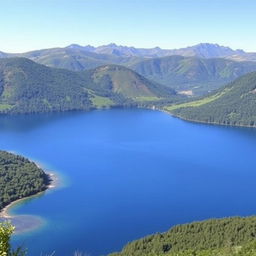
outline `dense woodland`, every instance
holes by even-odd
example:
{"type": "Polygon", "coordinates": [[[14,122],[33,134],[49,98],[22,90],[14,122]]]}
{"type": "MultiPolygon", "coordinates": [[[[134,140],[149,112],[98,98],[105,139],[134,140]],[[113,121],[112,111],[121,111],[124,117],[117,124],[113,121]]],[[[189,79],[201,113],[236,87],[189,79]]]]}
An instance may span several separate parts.
{"type": "MultiPolygon", "coordinates": [[[[143,238],[130,243],[119,253],[113,253],[108,256],[256,256],[256,241],[255,237],[256,233],[256,217],[247,217],[245,218],[237,217],[232,218],[214,219],[175,226],[166,233],[160,233],[143,238]]],[[[14,229],[9,223],[4,223],[0,225],[0,255],[9,256],[25,256],[27,251],[25,248],[13,249],[10,244],[10,239],[14,229]]],[[[79,253],[74,255],[84,255],[79,253]]]]}
{"type": "Polygon", "coordinates": [[[166,109],[175,115],[188,120],[210,123],[223,124],[223,125],[252,126],[256,126],[256,72],[252,72],[236,80],[217,92],[199,100],[179,105],[174,106],[166,107],[166,109]]]}
{"type": "Polygon", "coordinates": [[[48,175],[45,174],[43,170],[39,168],[36,164],[21,156],[12,154],[4,151],[0,151],[0,206],[0,210],[7,205],[12,202],[18,199],[32,195],[42,191],[46,190],[48,185],[50,181],[48,175]]]}
{"type": "Polygon", "coordinates": [[[161,256],[165,255],[172,256],[222,256],[242,255],[244,256],[249,255],[251,256],[256,255],[256,217],[248,217],[246,218],[238,217],[232,218],[216,219],[175,226],[165,233],[159,233],[137,240],[126,245],[120,253],[111,254],[111,256],[161,256]]]}

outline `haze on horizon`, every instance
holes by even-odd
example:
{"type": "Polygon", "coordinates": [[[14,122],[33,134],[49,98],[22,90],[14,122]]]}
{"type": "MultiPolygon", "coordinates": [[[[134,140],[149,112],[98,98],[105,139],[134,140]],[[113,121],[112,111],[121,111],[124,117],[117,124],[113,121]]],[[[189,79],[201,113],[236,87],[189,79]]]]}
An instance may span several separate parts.
{"type": "Polygon", "coordinates": [[[66,0],[47,0],[43,1],[25,0],[2,1],[1,7],[3,11],[0,17],[1,27],[0,51],[9,52],[24,52],[43,48],[64,47],[71,44],[90,45],[96,46],[114,43],[118,45],[133,46],[139,48],[152,48],[158,46],[164,49],[182,48],[200,43],[215,43],[235,49],[242,49],[246,51],[256,51],[256,36],[254,32],[254,11],[256,7],[256,2],[248,0],[219,0],[211,1],[199,0],[195,1],[191,0],[144,0],[138,1],[134,0],[121,2],[117,0],[76,0],[72,1],[66,0]]]}

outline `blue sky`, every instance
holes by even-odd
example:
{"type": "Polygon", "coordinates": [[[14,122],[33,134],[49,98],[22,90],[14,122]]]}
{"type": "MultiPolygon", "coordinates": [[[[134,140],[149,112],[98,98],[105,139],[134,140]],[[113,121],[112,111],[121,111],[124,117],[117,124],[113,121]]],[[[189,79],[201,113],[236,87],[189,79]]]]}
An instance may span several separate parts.
{"type": "Polygon", "coordinates": [[[113,42],[117,44],[146,48],[158,46],[162,48],[178,48],[203,42],[216,43],[234,48],[244,49],[248,51],[256,51],[256,35],[255,30],[256,20],[255,15],[256,1],[252,0],[1,0],[0,5],[0,51],[11,52],[22,52],[36,49],[67,46],[72,43],[84,45],[90,44],[96,46],[113,42]]]}

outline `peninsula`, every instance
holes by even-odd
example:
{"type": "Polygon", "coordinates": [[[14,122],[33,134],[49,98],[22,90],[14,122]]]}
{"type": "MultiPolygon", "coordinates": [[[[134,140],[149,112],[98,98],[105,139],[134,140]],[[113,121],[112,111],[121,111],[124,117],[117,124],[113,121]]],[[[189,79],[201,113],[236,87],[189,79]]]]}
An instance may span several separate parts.
{"type": "Polygon", "coordinates": [[[4,151],[0,151],[0,192],[1,190],[0,199],[0,217],[4,218],[8,215],[5,210],[7,206],[18,200],[31,196],[44,191],[51,185],[52,178],[50,174],[46,174],[37,164],[21,156],[17,155],[4,151]]]}

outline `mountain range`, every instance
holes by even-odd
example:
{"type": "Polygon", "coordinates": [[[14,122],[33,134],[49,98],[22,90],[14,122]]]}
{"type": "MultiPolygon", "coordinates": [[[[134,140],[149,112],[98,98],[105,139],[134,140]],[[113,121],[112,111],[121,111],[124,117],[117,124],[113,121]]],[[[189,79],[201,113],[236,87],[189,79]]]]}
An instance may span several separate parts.
{"type": "Polygon", "coordinates": [[[82,46],[74,44],[64,48],[55,48],[38,50],[19,54],[11,54],[0,52],[0,58],[11,57],[23,57],[28,58],[38,63],[51,67],[68,69],[74,71],[81,71],[95,68],[101,66],[110,64],[121,65],[131,69],[153,81],[165,85],[183,93],[191,95],[202,95],[217,89],[227,83],[242,75],[252,71],[256,71],[256,57],[256,53],[247,53],[242,50],[233,50],[228,47],[220,46],[216,44],[209,44],[205,43],[185,48],[174,50],[166,50],[158,47],[150,49],[137,48],[124,46],[119,46],[112,44],[97,47],[89,46],[82,46]]]}
{"type": "Polygon", "coordinates": [[[133,57],[150,58],[163,57],[175,55],[178,55],[186,57],[212,58],[227,58],[232,60],[241,61],[256,61],[256,53],[250,52],[246,52],[240,49],[234,50],[226,46],[222,46],[218,44],[206,43],[201,43],[193,46],[189,46],[184,48],[174,49],[161,49],[160,47],[150,48],[139,48],[117,45],[111,42],[111,44],[95,47],[89,45],[85,46],[81,46],[76,44],[71,44],[65,48],[95,53],[113,55],[121,57],[133,57]]]}
{"type": "Polygon", "coordinates": [[[189,56],[193,56],[205,58],[211,58],[226,57],[236,55],[245,55],[246,53],[242,50],[233,50],[229,47],[221,46],[217,44],[203,43],[198,44],[194,46],[190,46],[185,48],[175,49],[161,49],[160,47],[150,48],[149,49],[145,48],[139,48],[117,45],[111,42],[111,44],[95,47],[89,45],[85,46],[82,46],[75,44],[70,45],[66,48],[73,49],[78,49],[83,51],[92,52],[100,54],[110,54],[118,56],[129,57],[164,57],[174,55],[189,56]]]}
{"type": "MultiPolygon", "coordinates": [[[[188,57],[211,58],[227,58],[237,60],[241,60],[256,61],[256,53],[251,52],[246,52],[240,49],[234,50],[229,47],[216,44],[208,43],[201,43],[193,46],[189,46],[184,48],[174,49],[161,49],[160,47],[150,48],[138,48],[119,45],[113,43],[96,47],[88,45],[83,46],[76,44],[72,44],[66,47],[62,48],[55,48],[38,50],[22,53],[10,53],[0,52],[0,57],[9,57],[13,56],[26,57],[38,57],[49,54],[51,51],[55,52],[61,49],[64,51],[64,49],[69,50],[72,52],[82,52],[99,54],[104,56],[111,55],[116,57],[129,58],[133,57],[142,58],[149,58],[164,57],[168,56],[177,55],[188,57]]],[[[93,58],[97,55],[89,55],[93,58]]]]}

